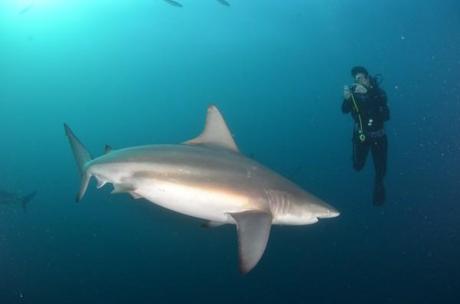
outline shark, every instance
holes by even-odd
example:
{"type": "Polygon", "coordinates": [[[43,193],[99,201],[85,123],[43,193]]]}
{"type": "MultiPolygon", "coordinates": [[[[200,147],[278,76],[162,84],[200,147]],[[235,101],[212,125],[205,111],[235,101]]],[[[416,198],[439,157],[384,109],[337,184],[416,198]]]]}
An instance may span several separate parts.
{"type": "Polygon", "coordinates": [[[32,199],[36,196],[37,191],[34,191],[26,195],[21,195],[17,193],[10,192],[2,190],[0,190],[0,205],[21,205],[25,213],[27,210],[27,206],[32,199]]]}
{"type": "MultiPolygon", "coordinates": [[[[177,7],[183,7],[182,3],[179,2],[174,0],[163,0],[167,3],[172,6],[177,7]]],[[[218,0],[216,1],[223,5],[229,7],[230,5],[230,3],[228,1],[224,0],[218,0]]]]}
{"type": "Polygon", "coordinates": [[[172,0],[164,0],[164,1],[172,6],[177,7],[183,7],[183,6],[180,2],[172,0]]]}
{"type": "Polygon", "coordinates": [[[208,227],[214,227],[226,224],[236,225],[238,241],[239,269],[242,274],[246,274],[254,268],[262,257],[267,245],[272,225],[306,225],[316,223],[318,219],[335,217],[340,214],[336,209],[286,178],[241,153],[221,113],[215,105],[208,106],[204,129],[197,137],[178,144],[160,144],[129,147],[116,150],[106,145],[105,154],[94,159],[68,125],[64,124],[65,133],[68,138],[81,178],[81,186],[76,198],[78,202],[83,198],[91,178],[95,177],[98,189],[109,183],[114,187],[112,193],[128,193],[135,199],[143,198],[150,202],[179,213],[203,220],[208,227]]]}

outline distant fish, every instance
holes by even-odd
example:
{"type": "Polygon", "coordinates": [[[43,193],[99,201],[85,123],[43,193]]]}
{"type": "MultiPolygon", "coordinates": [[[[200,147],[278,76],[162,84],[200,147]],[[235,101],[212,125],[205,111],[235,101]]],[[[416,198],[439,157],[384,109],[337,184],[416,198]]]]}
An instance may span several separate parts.
{"type": "Polygon", "coordinates": [[[22,208],[26,211],[27,206],[30,201],[35,197],[37,192],[35,191],[27,195],[23,196],[17,195],[19,194],[0,190],[0,205],[10,205],[21,204],[22,208]]]}
{"type": "Polygon", "coordinates": [[[178,7],[182,7],[184,6],[180,3],[176,1],[172,0],[164,0],[164,1],[172,6],[178,7]]]}
{"type": "Polygon", "coordinates": [[[219,3],[225,6],[230,6],[230,3],[228,1],[224,0],[217,0],[219,3]]]}
{"type": "Polygon", "coordinates": [[[34,4],[33,0],[32,2],[29,2],[26,6],[22,8],[19,12],[20,15],[26,14],[28,12],[33,8],[34,4]]]}

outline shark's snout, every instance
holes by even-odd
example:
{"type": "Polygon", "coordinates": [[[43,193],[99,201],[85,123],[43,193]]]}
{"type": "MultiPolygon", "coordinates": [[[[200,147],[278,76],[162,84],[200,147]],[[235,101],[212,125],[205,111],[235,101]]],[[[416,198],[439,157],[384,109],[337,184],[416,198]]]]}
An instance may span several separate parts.
{"type": "Polygon", "coordinates": [[[326,210],[326,212],[325,212],[321,215],[318,217],[325,218],[331,218],[336,217],[340,215],[340,212],[333,208],[326,210]]]}
{"type": "Polygon", "coordinates": [[[321,218],[331,218],[336,217],[340,215],[340,212],[333,207],[326,204],[322,204],[320,205],[316,205],[315,208],[314,213],[316,217],[321,218]]]}

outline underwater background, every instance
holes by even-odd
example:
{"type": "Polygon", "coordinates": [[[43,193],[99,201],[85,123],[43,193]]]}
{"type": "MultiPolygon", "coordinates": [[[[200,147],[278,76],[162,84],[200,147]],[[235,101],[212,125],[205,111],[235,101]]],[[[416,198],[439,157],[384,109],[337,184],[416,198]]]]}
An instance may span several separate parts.
{"type": "Polygon", "coordinates": [[[20,205],[0,205],[0,303],[426,303],[460,303],[460,142],[460,1],[370,0],[229,0],[230,7],[214,0],[181,0],[182,8],[161,0],[110,1],[106,0],[1,0],[0,11],[0,190],[24,194],[39,191],[24,213],[20,205]],[[110,185],[96,191],[94,180],[81,204],[74,201],[80,178],[62,125],[67,122],[94,156],[102,154],[105,143],[117,148],[144,144],[180,143],[201,133],[208,104],[216,104],[222,112],[242,152],[282,174],[338,209],[342,215],[307,226],[273,227],[266,253],[256,268],[244,277],[238,273],[237,241],[234,225],[207,230],[200,228],[201,221],[163,209],[143,200],[133,200],[127,195],[110,195],[110,185]],[[373,207],[371,200],[373,169],[370,157],[364,171],[356,174],[351,167],[351,118],[341,113],[343,85],[352,83],[349,70],[354,65],[365,65],[372,74],[383,74],[382,86],[388,95],[391,119],[386,125],[389,141],[387,201],[383,207],[373,207]]]}

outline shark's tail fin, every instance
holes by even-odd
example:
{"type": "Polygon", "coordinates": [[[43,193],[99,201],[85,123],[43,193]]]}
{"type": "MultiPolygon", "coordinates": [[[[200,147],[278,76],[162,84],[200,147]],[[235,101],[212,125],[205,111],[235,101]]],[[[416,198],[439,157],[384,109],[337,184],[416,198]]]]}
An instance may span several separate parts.
{"type": "Polygon", "coordinates": [[[74,134],[68,125],[64,123],[65,132],[69,140],[78,168],[81,178],[81,184],[80,189],[77,195],[76,200],[77,202],[81,200],[85,193],[91,176],[87,173],[85,165],[89,162],[92,158],[88,151],[80,141],[74,134]]]}
{"type": "Polygon", "coordinates": [[[27,206],[30,201],[36,196],[37,192],[38,191],[33,191],[33,192],[29,194],[24,196],[22,199],[22,207],[25,213],[27,210],[27,206]]]}

